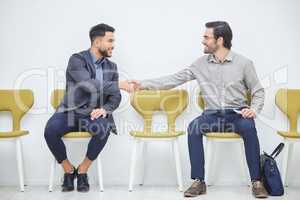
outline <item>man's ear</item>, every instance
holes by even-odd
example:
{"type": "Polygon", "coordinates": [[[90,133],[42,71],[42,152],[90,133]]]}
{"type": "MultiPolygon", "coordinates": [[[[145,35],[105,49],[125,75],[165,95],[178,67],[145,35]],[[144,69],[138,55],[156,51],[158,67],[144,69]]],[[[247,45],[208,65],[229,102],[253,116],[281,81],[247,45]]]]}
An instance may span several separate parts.
{"type": "Polygon", "coordinates": [[[98,44],[102,41],[103,37],[96,37],[94,41],[95,44],[98,45],[100,45],[98,44]]]}
{"type": "Polygon", "coordinates": [[[224,41],[223,37],[220,37],[217,39],[217,43],[224,46],[224,41]]]}

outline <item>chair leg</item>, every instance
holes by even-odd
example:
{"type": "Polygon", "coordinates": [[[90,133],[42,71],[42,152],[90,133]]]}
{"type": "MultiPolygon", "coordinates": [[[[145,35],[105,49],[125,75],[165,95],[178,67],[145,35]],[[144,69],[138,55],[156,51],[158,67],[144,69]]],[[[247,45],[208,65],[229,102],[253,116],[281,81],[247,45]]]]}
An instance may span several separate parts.
{"type": "Polygon", "coordinates": [[[103,182],[102,167],[100,156],[98,156],[97,161],[98,178],[99,186],[100,191],[103,192],[104,190],[103,182]]]}
{"type": "Polygon", "coordinates": [[[289,145],[288,152],[287,164],[286,171],[286,180],[285,178],[286,186],[290,185],[289,184],[289,173],[290,175],[289,171],[290,172],[289,168],[290,170],[291,161],[293,154],[294,148],[294,144],[292,141],[289,145]]]}
{"type": "Polygon", "coordinates": [[[241,148],[241,162],[243,173],[245,179],[245,183],[246,185],[250,186],[250,183],[248,169],[246,160],[245,153],[244,145],[243,140],[240,144],[241,148]]]}
{"type": "Polygon", "coordinates": [[[284,186],[287,186],[286,181],[286,175],[288,162],[289,144],[289,140],[288,142],[285,138],[284,141],[285,147],[283,149],[281,160],[281,171],[282,181],[284,186]]]}
{"type": "Polygon", "coordinates": [[[211,155],[211,141],[207,138],[206,137],[205,153],[205,173],[206,179],[205,177],[207,185],[209,186],[210,180],[210,167],[211,161],[210,163],[211,155]]]}
{"type": "Polygon", "coordinates": [[[141,166],[140,167],[141,171],[140,175],[141,173],[140,180],[140,184],[138,185],[142,186],[144,185],[145,175],[146,158],[147,152],[147,143],[145,142],[141,142],[140,149],[141,147],[140,152],[140,162],[141,166]]]}
{"type": "Polygon", "coordinates": [[[20,191],[23,192],[24,192],[24,175],[23,162],[22,153],[21,140],[22,139],[18,138],[16,140],[16,152],[17,162],[19,178],[20,191]]]}
{"type": "Polygon", "coordinates": [[[53,190],[53,185],[54,179],[56,168],[56,161],[54,157],[53,158],[51,165],[49,180],[49,189],[48,187],[49,192],[52,192],[53,190]]]}
{"type": "MultiPolygon", "coordinates": [[[[22,162],[24,166],[25,164],[24,158],[23,145],[20,137],[20,144],[21,150],[22,162]]],[[[25,188],[27,185],[27,181],[26,183],[27,178],[26,175],[26,171],[24,168],[23,174],[24,184],[25,188]]]]}
{"type": "Polygon", "coordinates": [[[173,149],[175,161],[177,176],[177,178],[178,188],[181,193],[183,191],[182,174],[182,170],[181,168],[180,157],[178,143],[178,138],[173,141],[172,142],[173,149]]]}
{"type": "Polygon", "coordinates": [[[133,149],[132,153],[131,162],[130,173],[129,188],[129,192],[132,192],[133,190],[134,177],[135,173],[137,158],[137,149],[139,144],[139,140],[135,138],[134,141],[133,149]]]}
{"type": "Polygon", "coordinates": [[[211,177],[213,166],[215,159],[215,145],[213,141],[209,139],[207,139],[206,146],[206,154],[205,158],[206,162],[205,161],[206,165],[205,169],[207,173],[206,174],[206,181],[208,186],[210,186],[214,184],[214,180],[215,176],[211,177]]]}
{"type": "Polygon", "coordinates": [[[211,179],[210,177],[210,185],[215,185],[216,173],[219,170],[216,170],[217,163],[215,162],[217,162],[216,155],[217,155],[216,152],[217,146],[218,148],[217,142],[211,141],[211,162],[210,166],[212,170],[210,171],[214,173],[211,173],[210,175],[211,179]]]}

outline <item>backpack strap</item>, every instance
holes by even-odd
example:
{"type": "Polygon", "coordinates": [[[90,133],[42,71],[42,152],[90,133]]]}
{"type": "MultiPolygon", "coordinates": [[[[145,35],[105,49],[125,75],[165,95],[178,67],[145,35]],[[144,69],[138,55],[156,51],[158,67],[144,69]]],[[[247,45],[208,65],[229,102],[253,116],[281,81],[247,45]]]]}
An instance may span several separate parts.
{"type": "Polygon", "coordinates": [[[269,155],[275,159],[280,153],[283,149],[284,147],[284,143],[280,143],[272,153],[273,154],[269,155]]]}

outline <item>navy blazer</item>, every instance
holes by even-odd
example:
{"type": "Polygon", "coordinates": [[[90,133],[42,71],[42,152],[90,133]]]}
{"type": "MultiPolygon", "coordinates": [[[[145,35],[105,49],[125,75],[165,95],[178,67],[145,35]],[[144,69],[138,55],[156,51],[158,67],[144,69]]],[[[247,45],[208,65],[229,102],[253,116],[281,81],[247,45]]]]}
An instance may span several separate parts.
{"type": "Polygon", "coordinates": [[[108,113],[107,117],[111,125],[111,131],[116,134],[117,134],[116,128],[112,114],[112,113],[119,105],[121,100],[121,96],[120,91],[118,84],[119,74],[118,75],[117,65],[111,61],[107,59],[106,63],[103,67],[103,83],[96,78],[96,74],[95,67],[91,59],[89,49],[72,55],[69,60],[66,72],[66,92],[61,103],[55,112],[62,112],[73,111],[86,115],[90,115],[93,109],[98,108],[104,108],[108,113]]]}

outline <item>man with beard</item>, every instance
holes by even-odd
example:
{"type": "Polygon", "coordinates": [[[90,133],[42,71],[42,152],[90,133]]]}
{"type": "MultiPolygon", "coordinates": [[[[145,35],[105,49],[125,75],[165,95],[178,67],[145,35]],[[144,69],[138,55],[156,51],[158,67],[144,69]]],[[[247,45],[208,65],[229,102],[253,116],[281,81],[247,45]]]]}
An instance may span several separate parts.
{"type": "Polygon", "coordinates": [[[191,177],[194,181],[190,187],[184,193],[184,197],[193,197],[206,193],[206,189],[204,167],[203,133],[211,132],[237,132],[242,138],[244,142],[246,157],[252,183],[252,193],[257,198],[267,198],[267,193],[261,181],[260,166],[260,149],[254,119],[257,114],[261,111],[264,103],[264,89],[261,85],[258,78],[252,61],[236,53],[231,50],[232,32],[228,23],[223,21],[206,22],[206,30],[203,37],[204,53],[207,54],[198,59],[188,67],[172,75],[166,76],[159,78],[141,81],[133,80],[131,82],[135,89],[171,89],[188,81],[196,79],[198,83],[206,105],[203,113],[189,124],[188,129],[188,143],[191,167],[191,177]],[[247,92],[251,92],[251,103],[250,108],[247,104],[247,92]]]}
{"type": "Polygon", "coordinates": [[[62,187],[62,191],[70,191],[74,190],[74,181],[77,177],[77,189],[80,193],[89,191],[89,186],[87,172],[91,164],[97,157],[105,145],[111,132],[116,133],[116,129],[112,113],[119,105],[121,100],[120,89],[130,88],[127,81],[119,82],[119,77],[117,69],[117,65],[108,59],[112,54],[114,47],[114,28],[105,24],[98,24],[90,29],[89,33],[91,44],[89,49],[72,55],[69,60],[66,72],[66,93],[61,103],[54,114],[48,121],[44,132],[44,136],[50,150],[56,159],[62,166],[65,173],[62,187]],[[62,138],[68,132],[85,131],[90,133],[92,137],[89,142],[86,156],[76,169],[67,158],[66,150],[62,138]]]}

